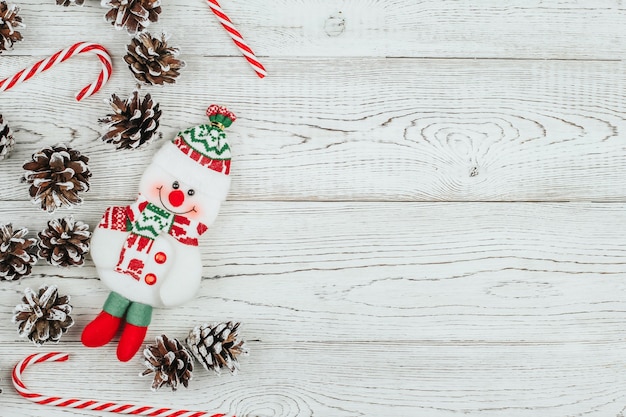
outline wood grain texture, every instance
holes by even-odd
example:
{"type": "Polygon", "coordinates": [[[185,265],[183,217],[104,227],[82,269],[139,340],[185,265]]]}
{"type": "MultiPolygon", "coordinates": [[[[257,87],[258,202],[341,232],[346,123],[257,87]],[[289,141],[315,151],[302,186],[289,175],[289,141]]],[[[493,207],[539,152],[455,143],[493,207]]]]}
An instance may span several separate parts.
{"type": "MultiPolygon", "coordinates": [[[[204,108],[211,102],[228,103],[241,117],[229,130],[235,159],[231,200],[535,201],[623,201],[626,189],[626,149],[624,133],[626,104],[625,65],[620,62],[529,61],[382,59],[267,59],[268,64],[276,68],[272,76],[260,81],[250,74],[244,60],[237,58],[211,58],[211,71],[222,74],[239,65],[245,72],[227,77],[214,77],[206,67],[207,59],[193,56],[176,87],[147,89],[163,107],[162,134],[168,141],[182,128],[204,122],[204,108]]],[[[74,103],[73,92],[97,74],[98,63],[86,57],[3,94],[10,106],[0,104],[0,110],[13,128],[19,145],[13,158],[0,165],[0,198],[14,200],[25,199],[24,188],[17,183],[22,162],[45,144],[68,143],[90,156],[93,173],[93,199],[133,198],[138,180],[158,145],[121,156],[98,139],[101,129],[96,121],[110,111],[103,101],[113,92],[127,96],[133,88],[130,74],[118,58],[115,75],[103,93],[84,103],[74,103]],[[60,81],[64,74],[75,82],[60,81]]],[[[2,57],[17,70],[29,60],[22,58],[2,57]]]]}
{"type": "Polygon", "coordinates": [[[182,339],[196,323],[231,319],[243,322],[242,334],[252,348],[237,377],[211,375],[198,368],[189,390],[150,392],[139,357],[124,365],[116,361],[114,345],[92,351],[79,343],[81,329],[98,313],[107,293],[90,259],[84,268],[58,269],[39,262],[31,277],[0,285],[0,417],[96,416],[100,413],[39,407],[19,397],[10,386],[10,370],[17,361],[33,351],[65,350],[73,355],[70,363],[41,365],[25,375],[30,387],[53,394],[235,413],[241,417],[477,416],[482,417],[626,416],[626,157],[625,6],[622,0],[443,0],[332,0],[220,1],[268,70],[268,78],[257,79],[202,0],[164,2],[160,22],[149,27],[154,33],[166,30],[188,64],[176,86],[140,88],[162,104],[161,141],[136,152],[117,152],[99,140],[98,120],[110,110],[104,101],[113,93],[128,95],[136,85],[121,57],[131,37],[108,26],[98,0],[87,0],[85,7],[58,8],[52,0],[19,0],[25,22],[24,41],[0,57],[0,78],[79,40],[105,44],[114,57],[114,76],[100,94],[76,104],[73,94],[101,70],[94,57],[80,56],[0,96],[0,112],[12,128],[18,144],[12,158],[0,162],[0,222],[29,228],[33,236],[50,218],[70,214],[95,226],[106,206],[130,203],[136,196],[138,180],[154,152],[180,129],[202,123],[207,104],[224,103],[240,117],[228,132],[234,154],[232,191],[216,223],[201,242],[204,280],[198,298],[179,308],[156,311],[147,339],[162,333],[182,339]],[[65,142],[89,156],[93,179],[84,206],[47,215],[31,204],[20,178],[22,162],[42,146],[65,142]],[[39,348],[18,338],[10,317],[25,288],[54,283],[71,296],[76,324],[57,344],[39,348]]]}
{"type": "MultiPolygon", "coordinates": [[[[76,323],[58,346],[74,354],[72,364],[44,365],[28,374],[32,386],[51,391],[50,372],[65,370],[58,392],[167,405],[173,403],[201,409],[219,408],[245,416],[337,415],[348,416],[379,414],[451,416],[461,413],[491,416],[564,415],[616,415],[624,405],[624,299],[626,264],[626,206],[622,204],[348,203],[231,202],[225,206],[222,217],[202,246],[206,269],[200,297],[180,308],[157,311],[148,337],[163,333],[182,338],[195,323],[236,318],[244,322],[243,334],[251,343],[252,355],[242,360],[242,371],[238,376],[217,378],[199,370],[190,390],[146,396],[148,381],[135,376],[142,369],[138,360],[125,365],[114,362],[114,347],[91,350],[79,346],[79,331],[97,312],[108,291],[97,280],[92,266],[66,271],[38,265],[33,277],[0,285],[0,322],[6,324],[23,288],[53,282],[72,296],[76,323]],[[80,380],[87,374],[97,390],[80,380]],[[110,381],[121,381],[123,391],[110,381]]],[[[13,325],[0,326],[0,368],[7,369],[34,346],[17,338],[13,325]]],[[[9,415],[41,415],[41,407],[28,406],[7,388],[2,401],[9,415]]],[[[28,222],[28,207],[2,203],[2,213],[15,224],[28,222]]],[[[75,213],[93,224],[103,207],[91,202],[75,213]]]]}
{"type": "MultiPolygon", "coordinates": [[[[624,56],[623,45],[626,39],[623,29],[626,18],[626,11],[621,0],[531,0],[527,1],[501,0],[462,1],[446,0],[390,0],[344,1],[324,0],[309,1],[295,0],[280,0],[269,3],[261,0],[248,0],[244,2],[228,1],[221,5],[259,56],[287,56],[340,57],[344,56],[472,58],[589,59],[617,60],[624,56]]],[[[60,9],[52,3],[35,0],[19,1],[27,28],[24,32],[25,39],[12,54],[47,54],[63,47],[71,39],[97,40],[118,49],[128,44],[129,38],[125,32],[114,32],[102,17],[106,10],[97,1],[87,2],[83,8],[60,9]]],[[[211,13],[204,0],[164,2],[160,21],[148,27],[152,32],[167,31],[186,54],[213,56],[238,56],[238,52],[211,13]]]]}

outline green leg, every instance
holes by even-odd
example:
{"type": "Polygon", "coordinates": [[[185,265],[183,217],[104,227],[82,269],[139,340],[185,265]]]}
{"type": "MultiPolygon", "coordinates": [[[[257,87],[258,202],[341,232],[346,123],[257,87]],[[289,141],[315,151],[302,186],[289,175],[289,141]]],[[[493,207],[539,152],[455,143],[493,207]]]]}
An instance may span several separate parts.
{"type": "Polygon", "coordinates": [[[149,305],[136,302],[131,302],[126,313],[126,322],[136,326],[146,327],[150,324],[151,320],[152,312],[153,308],[149,305]]]}
{"type": "Polygon", "coordinates": [[[131,303],[128,299],[115,292],[111,292],[108,297],[103,306],[103,310],[113,316],[120,318],[124,316],[131,303]]]}

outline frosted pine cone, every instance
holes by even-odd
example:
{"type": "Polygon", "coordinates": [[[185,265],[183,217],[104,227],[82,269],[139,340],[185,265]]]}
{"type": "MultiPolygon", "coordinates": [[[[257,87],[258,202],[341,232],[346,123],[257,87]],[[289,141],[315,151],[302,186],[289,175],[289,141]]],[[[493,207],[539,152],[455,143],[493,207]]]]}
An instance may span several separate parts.
{"type": "Polygon", "coordinates": [[[71,5],[75,5],[82,6],[84,2],[84,0],[56,0],[56,4],[59,5],[65,6],[66,7],[71,5]]]}
{"type": "Polygon", "coordinates": [[[56,343],[60,340],[61,336],[75,323],[70,314],[73,307],[69,304],[70,296],[59,296],[56,286],[42,286],[37,293],[33,292],[30,288],[26,288],[22,299],[23,303],[16,306],[14,311],[13,322],[18,324],[18,333],[20,337],[27,337],[37,345],[41,345],[49,341],[56,343]]]}
{"type": "Polygon", "coordinates": [[[3,121],[2,115],[0,115],[0,160],[4,159],[8,157],[12,151],[15,144],[15,142],[10,130],[9,126],[3,121]]]}
{"type": "Polygon", "coordinates": [[[17,29],[25,27],[20,16],[18,16],[19,8],[14,5],[9,6],[5,1],[0,1],[0,53],[13,47],[14,43],[22,40],[22,36],[17,29]]]}
{"type": "Polygon", "coordinates": [[[91,233],[89,230],[89,225],[80,221],[76,221],[71,215],[67,217],[48,221],[47,228],[39,232],[38,255],[52,265],[64,267],[73,266],[82,266],[84,262],[84,257],[89,252],[91,233]]]}
{"type": "Polygon", "coordinates": [[[102,140],[108,143],[112,143],[116,145],[117,149],[136,149],[149,142],[157,135],[157,131],[161,114],[158,103],[154,103],[149,93],[142,100],[139,96],[138,91],[134,91],[131,97],[126,100],[120,99],[117,95],[113,94],[110,99],[109,102],[114,112],[99,120],[102,123],[107,123],[108,131],[102,136],[102,140]]]}
{"type": "Polygon", "coordinates": [[[125,28],[129,34],[135,34],[144,30],[152,22],[157,22],[160,12],[161,14],[160,0],[101,0],[101,6],[112,8],[105,14],[105,19],[113,25],[118,30],[125,28]]]}
{"type": "Polygon", "coordinates": [[[169,339],[165,334],[155,338],[155,345],[147,345],[143,353],[145,358],[144,364],[148,368],[140,375],[143,376],[154,373],[151,389],[155,391],[162,387],[163,385],[170,386],[173,391],[177,390],[179,383],[187,388],[189,380],[192,378],[193,366],[193,358],[184,346],[176,339],[169,339]]]}
{"type": "Polygon", "coordinates": [[[235,322],[226,322],[217,324],[210,325],[206,323],[195,327],[191,330],[186,340],[186,343],[195,359],[199,361],[205,369],[212,370],[218,374],[221,374],[221,368],[227,368],[233,375],[239,370],[238,355],[248,355],[248,350],[244,341],[239,339],[238,330],[241,323],[235,322]]]}
{"type": "Polygon", "coordinates": [[[166,37],[163,33],[160,38],[154,37],[149,32],[144,32],[133,38],[127,48],[127,53],[124,58],[135,78],[143,83],[153,85],[174,84],[177,78],[180,74],[180,70],[185,66],[184,62],[176,58],[179,54],[179,49],[168,46],[166,37]]]}
{"type": "Polygon", "coordinates": [[[5,225],[0,225],[0,281],[5,280],[11,281],[19,279],[30,274],[32,270],[32,265],[36,264],[37,258],[34,252],[36,241],[35,239],[26,238],[28,230],[25,228],[14,231],[10,223],[5,225]]]}
{"type": "Polygon", "coordinates": [[[71,207],[83,203],[78,192],[89,191],[89,178],[91,174],[88,165],[88,157],[84,156],[80,152],[62,145],[47,147],[34,154],[31,161],[27,161],[22,167],[27,171],[22,180],[31,184],[29,191],[31,198],[35,204],[39,204],[42,209],[50,213],[63,206],[71,207]]]}

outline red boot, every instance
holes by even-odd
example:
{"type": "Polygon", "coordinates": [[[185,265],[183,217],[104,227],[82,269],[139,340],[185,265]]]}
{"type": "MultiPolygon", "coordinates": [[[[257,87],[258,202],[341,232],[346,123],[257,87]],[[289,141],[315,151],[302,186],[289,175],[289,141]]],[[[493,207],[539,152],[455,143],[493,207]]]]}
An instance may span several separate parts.
{"type": "Polygon", "coordinates": [[[126,362],[133,358],[133,357],[141,347],[143,343],[148,327],[146,326],[138,326],[128,323],[126,323],[120,340],[117,349],[117,356],[120,361],[126,362]]]}
{"type": "Polygon", "coordinates": [[[88,347],[99,347],[104,345],[111,341],[115,335],[121,323],[121,318],[113,316],[105,311],[101,311],[97,317],[84,328],[81,337],[81,342],[88,347]]]}

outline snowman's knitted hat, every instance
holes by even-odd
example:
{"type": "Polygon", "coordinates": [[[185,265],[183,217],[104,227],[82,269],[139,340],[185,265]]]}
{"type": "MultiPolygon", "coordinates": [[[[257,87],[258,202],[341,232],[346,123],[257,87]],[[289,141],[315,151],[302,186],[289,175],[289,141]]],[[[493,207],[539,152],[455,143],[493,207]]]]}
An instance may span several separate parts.
{"type": "Polygon", "coordinates": [[[157,153],[154,158],[154,162],[182,181],[188,183],[200,192],[216,193],[220,198],[225,199],[230,183],[230,175],[231,154],[224,130],[236,120],[236,116],[225,108],[214,104],[208,107],[206,114],[209,118],[210,123],[189,128],[179,133],[173,141],[165,144],[157,153]]]}

